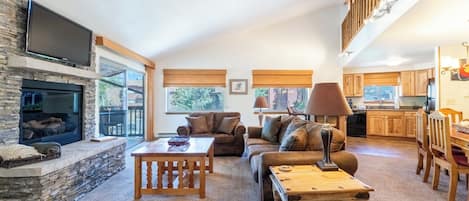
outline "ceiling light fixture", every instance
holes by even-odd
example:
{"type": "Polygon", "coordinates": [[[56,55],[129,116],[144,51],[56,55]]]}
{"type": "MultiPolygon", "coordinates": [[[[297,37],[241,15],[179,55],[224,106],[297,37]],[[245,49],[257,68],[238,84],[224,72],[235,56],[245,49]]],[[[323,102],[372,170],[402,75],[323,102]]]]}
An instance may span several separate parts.
{"type": "Polygon", "coordinates": [[[350,56],[353,52],[354,51],[345,51],[343,52],[338,54],[339,57],[346,57],[350,56]]]}

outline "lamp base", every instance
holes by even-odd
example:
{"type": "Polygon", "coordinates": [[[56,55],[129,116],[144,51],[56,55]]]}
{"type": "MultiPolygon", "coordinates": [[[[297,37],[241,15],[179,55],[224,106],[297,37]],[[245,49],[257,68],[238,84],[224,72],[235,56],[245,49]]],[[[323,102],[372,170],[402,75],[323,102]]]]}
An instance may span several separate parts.
{"type": "Polygon", "coordinates": [[[323,171],[337,171],[339,170],[338,166],[334,163],[332,162],[328,163],[322,160],[321,161],[317,161],[316,163],[317,167],[323,171]]]}

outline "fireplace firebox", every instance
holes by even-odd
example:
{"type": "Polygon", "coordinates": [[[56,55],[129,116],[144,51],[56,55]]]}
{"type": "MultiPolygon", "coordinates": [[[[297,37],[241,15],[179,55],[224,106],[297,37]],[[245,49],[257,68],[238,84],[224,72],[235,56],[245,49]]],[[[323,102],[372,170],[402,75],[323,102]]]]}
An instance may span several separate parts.
{"type": "Polygon", "coordinates": [[[30,80],[24,79],[21,92],[20,124],[20,133],[19,144],[29,144],[37,142],[57,142],[63,145],[82,140],[82,101],[83,91],[82,86],[77,85],[49,82],[30,80]]]}

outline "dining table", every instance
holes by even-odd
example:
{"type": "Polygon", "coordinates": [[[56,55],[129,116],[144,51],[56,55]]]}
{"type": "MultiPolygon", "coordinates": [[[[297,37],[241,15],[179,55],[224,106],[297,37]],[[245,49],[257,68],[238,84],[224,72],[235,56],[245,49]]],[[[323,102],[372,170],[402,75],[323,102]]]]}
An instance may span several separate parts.
{"type": "Polygon", "coordinates": [[[469,134],[467,133],[460,132],[458,131],[453,127],[451,130],[451,143],[452,145],[460,148],[464,151],[467,158],[469,159],[469,134]]]}

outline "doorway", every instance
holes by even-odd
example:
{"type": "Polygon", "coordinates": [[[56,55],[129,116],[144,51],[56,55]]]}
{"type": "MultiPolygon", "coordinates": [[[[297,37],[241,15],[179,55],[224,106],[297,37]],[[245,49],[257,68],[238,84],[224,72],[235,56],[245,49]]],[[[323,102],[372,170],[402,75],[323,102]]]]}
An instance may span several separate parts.
{"type": "Polygon", "coordinates": [[[105,58],[100,58],[100,75],[102,76],[98,83],[99,121],[99,132],[101,136],[110,136],[125,137],[128,139],[127,148],[128,149],[144,141],[145,119],[145,103],[144,82],[145,78],[143,73],[132,70],[127,66],[110,60],[105,58]]]}

